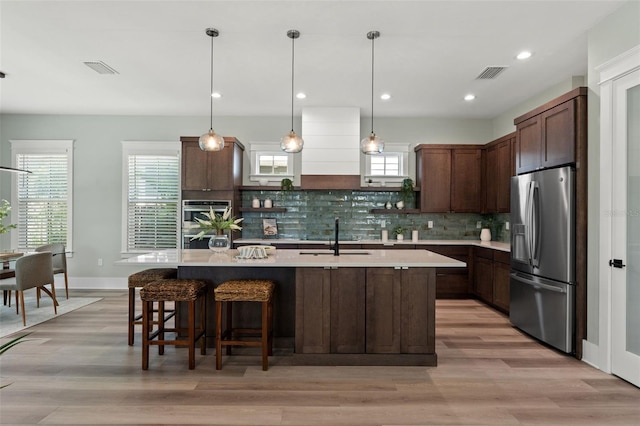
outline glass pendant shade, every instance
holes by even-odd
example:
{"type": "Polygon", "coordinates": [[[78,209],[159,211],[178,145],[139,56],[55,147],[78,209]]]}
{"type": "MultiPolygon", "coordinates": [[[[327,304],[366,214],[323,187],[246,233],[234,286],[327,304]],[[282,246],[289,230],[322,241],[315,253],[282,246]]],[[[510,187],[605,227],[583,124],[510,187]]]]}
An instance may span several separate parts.
{"type": "Polygon", "coordinates": [[[208,133],[203,134],[199,139],[199,147],[204,151],[221,151],[224,147],[224,138],[218,134],[211,128],[208,133]]]}
{"type": "Polygon", "coordinates": [[[361,140],[360,144],[361,152],[368,155],[382,153],[384,150],[384,141],[378,137],[372,132],[369,136],[361,140]]]}
{"type": "Polygon", "coordinates": [[[292,130],[286,135],[281,139],[281,148],[284,152],[291,153],[298,153],[302,151],[304,144],[303,139],[299,136],[292,130]]]}

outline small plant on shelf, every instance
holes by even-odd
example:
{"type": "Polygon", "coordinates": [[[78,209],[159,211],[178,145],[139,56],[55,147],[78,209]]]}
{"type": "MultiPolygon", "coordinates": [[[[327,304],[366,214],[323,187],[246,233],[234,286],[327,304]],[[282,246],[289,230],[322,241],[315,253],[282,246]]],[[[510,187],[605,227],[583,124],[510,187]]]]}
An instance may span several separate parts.
{"type": "Polygon", "coordinates": [[[293,184],[292,180],[288,178],[285,178],[281,180],[281,190],[286,191],[294,190],[293,189],[293,184]]]}
{"type": "Polygon", "coordinates": [[[414,201],[415,197],[414,186],[414,181],[410,178],[405,178],[402,182],[400,193],[401,198],[407,207],[414,201]]]}

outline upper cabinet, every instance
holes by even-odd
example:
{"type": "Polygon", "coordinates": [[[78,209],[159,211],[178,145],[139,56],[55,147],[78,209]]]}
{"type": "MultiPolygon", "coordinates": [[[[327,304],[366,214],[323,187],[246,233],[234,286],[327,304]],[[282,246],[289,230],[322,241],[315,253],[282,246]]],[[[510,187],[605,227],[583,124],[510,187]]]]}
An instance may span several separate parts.
{"type": "Polygon", "coordinates": [[[510,179],[515,173],[515,146],[516,134],[515,132],[498,139],[490,143],[485,146],[484,169],[485,206],[483,213],[506,213],[510,212],[510,179]]]}
{"type": "Polygon", "coordinates": [[[481,186],[481,147],[473,145],[427,145],[423,144],[415,147],[417,165],[416,170],[417,184],[420,188],[420,211],[425,213],[444,212],[480,212],[482,207],[481,186]]]}
{"type": "Polygon", "coordinates": [[[513,122],[516,126],[516,173],[520,174],[536,170],[574,163],[576,162],[576,146],[577,130],[586,119],[586,100],[587,88],[580,87],[526,114],[516,118],[513,122]]]}
{"type": "Polygon", "coordinates": [[[182,191],[200,191],[204,192],[215,191],[230,191],[242,185],[242,160],[244,147],[235,137],[225,137],[225,146],[223,150],[215,152],[206,152],[199,149],[198,137],[181,137],[182,147],[182,191]]]}

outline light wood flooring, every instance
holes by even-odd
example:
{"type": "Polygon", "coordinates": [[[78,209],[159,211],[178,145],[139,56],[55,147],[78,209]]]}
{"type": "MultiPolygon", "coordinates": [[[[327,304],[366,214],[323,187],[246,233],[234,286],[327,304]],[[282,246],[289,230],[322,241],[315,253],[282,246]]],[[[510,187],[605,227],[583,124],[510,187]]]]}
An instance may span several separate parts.
{"type": "Polygon", "coordinates": [[[162,358],[152,348],[149,371],[141,371],[140,334],[136,335],[136,346],[128,347],[126,325],[127,301],[126,291],[74,291],[74,295],[105,297],[101,301],[33,327],[29,341],[16,346],[0,358],[1,383],[10,385],[0,391],[0,424],[179,424],[244,425],[640,425],[640,389],[533,341],[512,327],[505,316],[473,300],[442,300],[437,302],[437,367],[306,367],[290,365],[287,355],[281,351],[271,358],[269,371],[262,372],[257,354],[224,359],[223,369],[216,372],[214,350],[210,349],[206,356],[196,355],[196,370],[188,371],[186,349],[168,347],[162,358]]]}

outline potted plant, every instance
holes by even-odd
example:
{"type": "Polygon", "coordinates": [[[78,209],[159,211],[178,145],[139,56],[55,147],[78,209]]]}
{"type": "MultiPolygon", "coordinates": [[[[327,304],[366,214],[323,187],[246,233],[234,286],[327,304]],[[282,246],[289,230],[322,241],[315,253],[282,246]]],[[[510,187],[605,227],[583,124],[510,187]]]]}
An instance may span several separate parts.
{"type": "Polygon", "coordinates": [[[394,228],[394,231],[393,231],[398,241],[403,241],[404,237],[404,233],[405,233],[407,229],[400,225],[399,225],[394,228]]]}
{"type": "Polygon", "coordinates": [[[9,213],[11,209],[10,203],[6,200],[0,200],[0,235],[9,232],[9,230],[16,228],[16,224],[10,224],[6,226],[3,223],[4,218],[9,216],[9,213]]]}
{"type": "Polygon", "coordinates": [[[414,201],[415,194],[414,189],[414,181],[410,178],[405,178],[402,182],[400,193],[401,198],[405,205],[408,207],[410,203],[414,201]]]}
{"type": "Polygon", "coordinates": [[[292,180],[288,178],[285,178],[281,180],[281,190],[286,191],[294,190],[293,189],[293,184],[292,180]]]}
{"type": "Polygon", "coordinates": [[[221,252],[230,249],[229,236],[225,233],[243,229],[239,224],[244,218],[236,218],[232,216],[232,208],[228,206],[222,214],[215,213],[212,207],[209,213],[203,213],[208,219],[195,218],[199,225],[200,232],[194,236],[191,240],[198,239],[202,239],[205,235],[209,234],[213,231],[214,235],[210,236],[209,247],[212,251],[221,252]]]}

